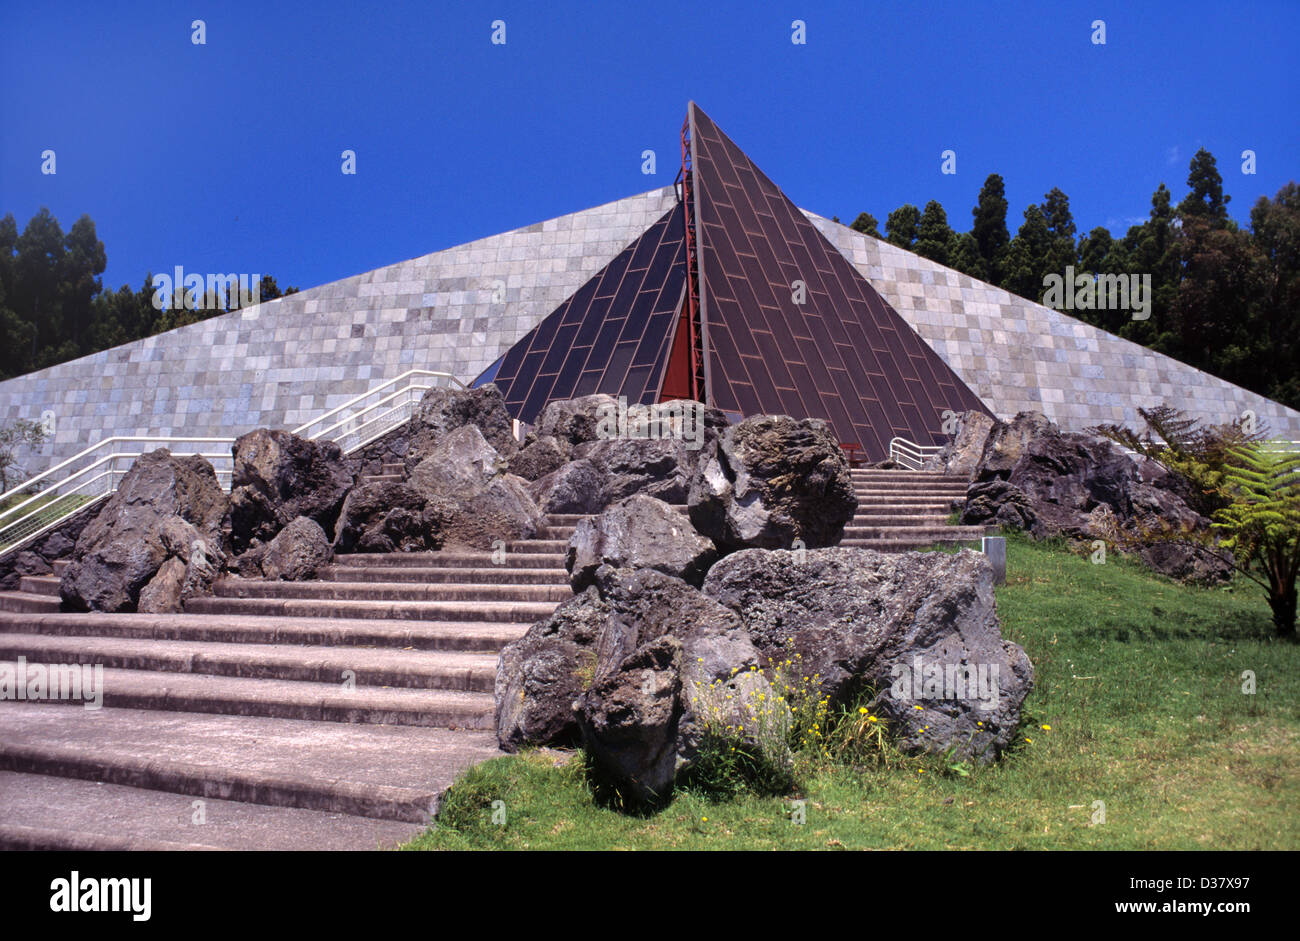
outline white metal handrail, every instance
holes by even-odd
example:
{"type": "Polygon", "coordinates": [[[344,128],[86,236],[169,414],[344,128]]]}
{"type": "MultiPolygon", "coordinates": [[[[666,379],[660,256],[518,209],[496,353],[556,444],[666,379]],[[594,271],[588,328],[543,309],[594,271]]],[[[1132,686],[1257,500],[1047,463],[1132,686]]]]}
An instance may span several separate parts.
{"type": "MultiPolygon", "coordinates": [[[[167,447],[176,457],[200,456],[212,463],[222,489],[230,490],[233,473],[233,437],[110,436],[11,489],[5,496],[26,493],[25,499],[0,512],[0,556],[14,550],[55,527],[72,515],[115,491],[133,462],[151,449],[143,446],[167,447]]],[[[369,389],[292,431],[298,436],[337,442],[346,454],[354,452],[408,419],[417,401],[433,387],[466,387],[451,374],[424,370],[410,370],[369,389]]]]}
{"type": "Polygon", "coordinates": [[[921,445],[901,437],[893,437],[889,443],[889,460],[910,470],[922,470],[926,458],[938,453],[942,450],[942,446],[929,446],[921,445]]]}
{"type": "Polygon", "coordinates": [[[1300,452],[1300,441],[1296,441],[1281,439],[1270,439],[1261,443],[1262,449],[1272,451],[1295,452],[1300,452]]]}
{"type": "Polygon", "coordinates": [[[372,406],[363,405],[367,400],[380,395],[385,389],[398,388],[419,387],[426,390],[439,385],[452,386],[464,389],[466,385],[450,373],[417,369],[412,369],[377,385],[291,431],[295,435],[312,438],[320,437],[320,430],[313,431],[314,426],[322,424],[337,415],[349,410],[361,411],[372,406]]]}

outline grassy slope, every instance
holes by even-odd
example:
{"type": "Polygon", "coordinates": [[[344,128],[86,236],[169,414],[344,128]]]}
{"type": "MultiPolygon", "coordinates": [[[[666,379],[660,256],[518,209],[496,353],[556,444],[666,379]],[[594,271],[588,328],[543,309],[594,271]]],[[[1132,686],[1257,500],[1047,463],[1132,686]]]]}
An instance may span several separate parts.
{"type": "Polygon", "coordinates": [[[1115,557],[1102,566],[1062,549],[1012,538],[1009,547],[1009,584],[997,592],[1004,635],[1024,645],[1037,669],[1037,687],[1026,704],[1026,739],[999,766],[948,776],[935,760],[893,770],[824,767],[805,777],[806,825],[790,822],[792,799],[744,797],[718,804],[680,791],[670,806],[652,819],[631,818],[593,805],[576,760],[567,765],[549,751],[493,760],[471,770],[453,787],[439,824],[409,845],[415,849],[506,848],[563,849],[977,848],[1220,849],[1300,849],[1300,645],[1276,642],[1260,590],[1245,582],[1226,589],[1183,588],[1115,557]],[[1241,692],[1241,671],[1254,670],[1259,690],[1252,697],[1241,692]],[[1106,823],[1090,825],[1095,800],[1105,801],[1106,823]],[[491,803],[503,800],[507,824],[493,824],[491,803]]]}
{"type": "MultiPolygon", "coordinates": [[[[31,493],[21,492],[0,497],[0,531],[31,513],[37,513],[24,530],[25,533],[32,532],[52,522],[62,519],[92,500],[91,496],[80,494],[68,494],[61,496],[51,494],[43,496],[21,510],[17,511],[10,509],[31,498],[31,493]]],[[[0,538],[0,550],[7,548],[12,542],[0,538]]]]}

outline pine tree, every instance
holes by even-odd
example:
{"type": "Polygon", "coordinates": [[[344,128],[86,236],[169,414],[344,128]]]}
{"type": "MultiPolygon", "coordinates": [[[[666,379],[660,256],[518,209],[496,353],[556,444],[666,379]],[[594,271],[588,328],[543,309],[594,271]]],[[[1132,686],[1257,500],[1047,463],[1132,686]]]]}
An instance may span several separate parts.
{"type": "Polygon", "coordinates": [[[1260,270],[1257,282],[1260,288],[1251,320],[1257,337],[1256,366],[1262,374],[1251,388],[1293,408],[1300,409],[1300,304],[1300,185],[1291,181],[1282,187],[1271,201],[1261,195],[1251,212],[1251,227],[1260,270]]]}
{"type": "Polygon", "coordinates": [[[917,254],[943,265],[948,265],[951,252],[956,236],[948,223],[946,213],[939,201],[931,200],[926,205],[917,228],[917,239],[914,250],[917,254]]]}
{"type": "Polygon", "coordinates": [[[1073,266],[1077,264],[1076,228],[1069,206],[1068,196],[1058,188],[1054,188],[1046,194],[1041,209],[1047,227],[1048,241],[1043,260],[1042,274],[1054,273],[1064,276],[1067,266],[1073,266]]]}
{"type": "Polygon", "coordinates": [[[1222,177],[1217,169],[1216,160],[1208,150],[1200,148],[1189,163],[1189,175],[1187,181],[1190,191],[1177,208],[1184,221],[1194,218],[1202,219],[1212,228],[1227,227],[1229,220],[1226,207],[1231,197],[1224,194],[1222,177]]]}
{"type": "Polygon", "coordinates": [[[1032,204],[1024,210],[1024,221],[1008,248],[1001,286],[1007,290],[1022,297],[1036,301],[1041,298],[1044,290],[1043,281],[1050,238],[1046,219],[1040,206],[1032,204]]]}
{"type": "Polygon", "coordinates": [[[974,237],[987,279],[996,284],[1001,283],[1005,258],[1010,242],[1006,219],[1008,207],[1003,179],[999,174],[990,174],[981,188],[976,207],[972,210],[973,224],[970,234],[974,237]]]}
{"type": "Polygon", "coordinates": [[[862,211],[850,226],[853,230],[879,239],[883,237],[878,230],[878,221],[872,214],[862,211]]]}
{"type": "Polygon", "coordinates": [[[973,233],[967,232],[956,237],[953,244],[953,249],[948,265],[956,270],[982,281],[991,281],[979,248],[978,243],[973,233]]]}
{"type": "Polygon", "coordinates": [[[906,204],[889,214],[886,221],[887,240],[894,245],[911,251],[916,241],[920,219],[920,211],[913,204],[906,204]]]}

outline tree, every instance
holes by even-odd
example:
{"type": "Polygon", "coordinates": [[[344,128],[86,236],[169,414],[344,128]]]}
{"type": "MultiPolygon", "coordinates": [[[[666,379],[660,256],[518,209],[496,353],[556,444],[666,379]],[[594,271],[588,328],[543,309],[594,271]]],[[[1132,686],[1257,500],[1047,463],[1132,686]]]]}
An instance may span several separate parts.
{"type": "Polygon", "coordinates": [[[282,291],[278,286],[274,277],[270,275],[262,275],[260,280],[259,297],[259,302],[275,299],[297,293],[299,288],[291,286],[286,288],[282,291]]]}
{"type": "Polygon", "coordinates": [[[1151,275],[1152,303],[1150,318],[1143,321],[1127,321],[1121,329],[1121,335],[1161,352],[1172,353],[1176,347],[1176,339],[1169,328],[1169,315],[1177,289],[1180,274],[1174,246],[1178,233],[1169,190],[1162,181],[1152,197],[1149,218],[1143,225],[1131,227],[1123,241],[1124,250],[1128,257],[1128,271],[1151,275]]]}
{"type": "Polygon", "coordinates": [[[1219,228],[1227,226],[1230,222],[1226,207],[1231,197],[1224,194],[1222,177],[1217,169],[1216,160],[1208,150],[1200,148],[1189,163],[1188,184],[1190,191],[1177,208],[1182,219],[1201,218],[1212,227],[1219,228]]]}
{"type": "Polygon", "coordinates": [[[1150,410],[1138,409],[1147,427],[1142,435],[1122,426],[1105,425],[1087,430],[1116,441],[1154,461],[1186,484],[1185,496],[1191,506],[1211,519],[1211,529],[1222,537],[1216,544],[1213,533],[1171,528],[1154,529],[1127,537],[1115,533],[1116,542],[1133,548],[1160,543],[1176,543],[1217,558],[1266,590],[1277,634],[1295,638],[1298,576],[1300,572],[1300,453],[1291,442],[1262,441],[1263,432],[1247,430],[1242,421],[1208,427],[1165,404],[1150,410]]]}
{"type": "Polygon", "coordinates": [[[973,234],[968,232],[956,237],[953,243],[953,249],[948,263],[950,267],[979,280],[986,281],[990,280],[984,260],[981,256],[977,242],[973,234]]]}
{"type": "Polygon", "coordinates": [[[64,269],[64,234],[58,222],[47,208],[42,207],[30,221],[16,242],[13,285],[8,289],[11,309],[31,326],[31,343],[28,369],[36,369],[53,362],[62,340],[61,304],[62,286],[59,278],[64,269]]]}
{"type": "Polygon", "coordinates": [[[1099,225],[1086,235],[1080,238],[1078,251],[1080,271],[1091,273],[1105,273],[1115,244],[1109,229],[1099,225]]]}
{"type": "MultiPolygon", "coordinates": [[[[203,309],[158,311],[152,307],[152,276],[146,277],[144,286],[137,292],[124,285],[116,292],[104,292],[101,278],[107,262],[104,244],[98,239],[93,219],[83,214],[66,234],[49,210],[42,207],[19,236],[14,217],[9,213],[0,220],[0,379],[8,378],[141,338],[233,309],[238,300],[203,309]]],[[[272,275],[261,275],[259,285],[261,300],[271,300],[297,292],[295,286],[281,290],[272,275]]]]}
{"type": "Polygon", "coordinates": [[[94,297],[102,291],[102,282],[98,277],[106,269],[106,255],[104,245],[97,237],[94,223],[88,215],[82,215],[69,231],[65,239],[65,250],[62,269],[59,273],[62,289],[63,320],[67,337],[78,356],[87,351],[85,342],[92,318],[92,304],[94,297]]]}
{"type": "Polygon", "coordinates": [[[1064,277],[1066,267],[1077,264],[1076,227],[1069,206],[1068,196],[1058,188],[1054,188],[1045,195],[1042,212],[1047,228],[1047,242],[1042,273],[1057,273],[1064,277]]]}
{"type": "Polygon", "coordinates": [[[889,214],[886,221],[887,240],[894,245],[911,251],[916,241],[921,212],[913,204],[905,204],[889,214]]]}
{"type": "Polygon", "coordinates": [[[883,238],[877,227],[879,222],[872,214],[862,211],[850,226],[854,230],[861,233],[869,235],[878,239],[883,238]]]}
{"type": "Polygon", "coordinates": [[[926,205],[919,222],[917,230],[917,239],[914,250],[917,254],[947,266],[956,235],[948,224],[946,213],[939,201],[931,200],[926,205]]]}
{"type": "MultiPolygon", "coordinates": [[[[1130,269],[1130,263],[1122,242],[1115,240],[1107,228],[1098,226],[1079,240],[1077,271],[1095,276],[1111,274],[1127,275],[1130,269]]],[[[1092,310],[1085,309],[1077,311],[1073,314],[1112,333],[1118,333],[1131,319],[1129,311],[1117,309],[1103,309],[1099,303],[1097,308],[1092,310]]]]}
{"type": "Polygon", "coordinates": [[[1259,271],[1255,281],[1258,291],[1252,323],[1254,335],[1258,340],[1254,355],[1256,382],[1251,388],[1293,408],[1300,409],[1300,326],[1300,185],[1290,181],[1270,200],[1261,196],[1251,211],[1251,226],[1259,271]]]}
{"type": "Polygon", "coordinates": [[[1268,436],[1263,428],[1248,429],[1243,419],[1220,425],[1206,425],[1168,404],[1137,410],[1146,428],[1141,434],[1121,425],[1105,424],[1088,429],[1089,433],[1108,438],[1157,463],[1186,483],[1182,497],[1200,514],[1207,517],[1228,504],[1222,493],[1234,449],[1259,443],[1268,436]]]}
{"type": "Polygon", "coordinates": [[[1001,287],[1020,296],[1035,301],[1039,300],[1044,290],[1043,275],[1049,271],[1046,260],[1049,241],[1047,222],[1042,210],[1038,205],[1032,204],[1024,210],[1024,221],[1008,249],[1001,287]]]}
{"type": "Polygon", "coordinates": [[[1259,343],[1256,328],[1250,321],[1251,300],[1262,290],[1260,261],[1247,233],[1231,228],[1213,226],[1206,217],[1195,215],[1186,219],[1173,246],[1173,254],[1182,273],[1169,315],[1169,326],[1175,345],[1171,353],[1184,362],[1214,372],[1230,382],[1252,384],[1257,377],[1250,350],[1259,343]]]}
{"type": "Polygon", "coordinates": [[[1005,196],[1005,187],[1002,177],[995,173],[988,176],[979,193],[977,204],[972,211],[973,223],[971,234],[974,238],[988,279],[995,284],[1001,283],[1006,253],[1010,243],[1010,237],[1006,222],[1008,203],[1005,196]]]}
{"type": "Polygon", "coordinates": [[[15,419],[0,427],[0,492],[7,492],[11,479],[15,482],[26,476],[22,468],[18,466],[17,451],[21,448],[37,448],[44,442],[46,436],[43,428],[39,423],[21,419],[15,419]]]}
{"type": "Polygon", "coordinates": [[[16,222],[12,214],[6,214],[0,221],[0,340],[0,380],[21,373],[27,362],[34,337],[32,325],[14,309],[13,291],[16,274],[16,249],[18,237],[16,222]]]}
{"type": "Polygon", "coordinates": [[[1300,452],[1284,450],[1282,444],[1267,445],[1255,444],[1234,449],[1235,465],[1227,475],[1225,490],[1232,502],[1214,514],[1213,526],[1225,535],[1221,547],[1232,553],[1239,571],[1266,589],[1277,635],[1294,639],[1296,632],[1297,600],[1297,575],[1300,571],[1300,452]]]}

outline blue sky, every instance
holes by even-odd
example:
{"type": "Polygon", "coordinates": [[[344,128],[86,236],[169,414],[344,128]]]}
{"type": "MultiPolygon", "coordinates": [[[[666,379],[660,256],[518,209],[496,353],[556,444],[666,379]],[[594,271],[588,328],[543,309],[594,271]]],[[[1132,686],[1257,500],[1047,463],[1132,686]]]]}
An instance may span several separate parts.
{"type": "Polygon", "coordinates": [[[979,186],[990,171],[1006,178],[1013,235],[1024,208],[1055,185],[1067,192],[1081,231],[1105,224],[1118,234],[1147,214],[1151,192],[1164,180],[1181,199],[1190,156],[1203,145],[1217,156],[1236,219],[1245,220],[1252,202],[1300,175],[1300,69],[1296,65],[1300,2],[877,2],[873,3],[589,2],[344,3],[144,2],[25,4],[0,0],[0,213],[13,212],[21,229],[41,205],[50,207],[65,228],[89,212],[109,253],[104,286],[139,285],[147,271],[272,272],[282,285],[312,286],[671,183],[679,162],[678,133],[688,98],[695,99],[799,206],[849,222],[862,209],[881,219],[900,204],[939,198],[955,228],[967,229],[979,186]],[[641,152],[649,147],[659,156],[656,177],[641,174],[641,152]],[[357,152],[357,175],[339,172],[345,148],[357,152]],[[207,45],[192,45],[190,22],[205,20],[207,45]],[[1242,175],[1240,153],[1257,152],[1257,175],[1242,175]],[[957,153],[957,174],[940,174],[940,153],[957,153]],[[41,175],[41,154],[56,151],[57,174],[41,175]],[[1089,41],[1096,18],[1106,21],[1106,46],[1089,41]],[[506,21],[506,45],[489,42],[495,19],[506,21]],[[806,46],[790,42],[794,19],[806,22],[806,46]]]}

